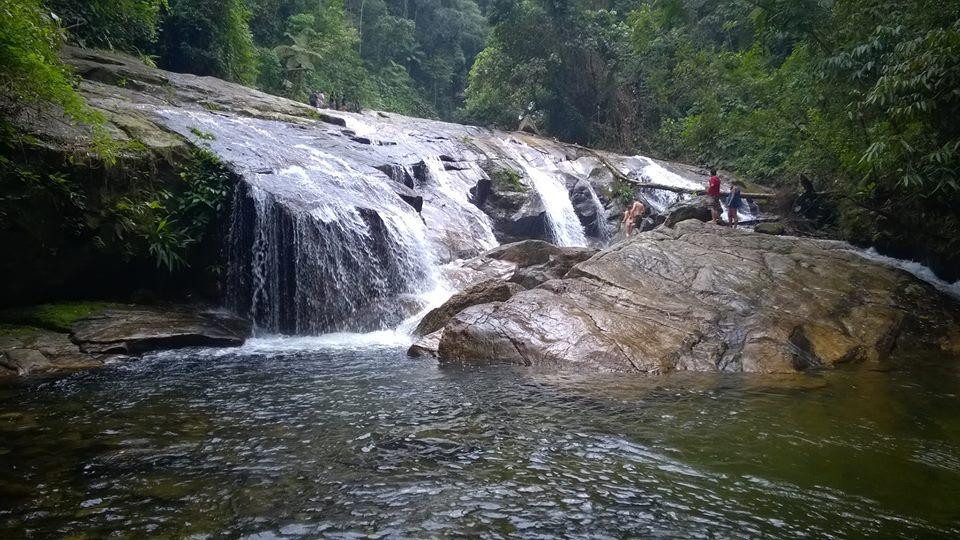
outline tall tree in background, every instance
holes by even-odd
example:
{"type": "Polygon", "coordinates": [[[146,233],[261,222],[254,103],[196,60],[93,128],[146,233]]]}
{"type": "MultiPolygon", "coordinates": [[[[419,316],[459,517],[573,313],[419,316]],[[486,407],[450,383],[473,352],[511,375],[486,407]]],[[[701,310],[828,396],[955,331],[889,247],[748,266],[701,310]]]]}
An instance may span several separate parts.
{"type": "Polygon", "coordinates": [[[72,39],[82,46],[124,50],[144,54],[151,52],[157,40],[157,28],[161,15],[167,4],[167,0],[49,0],[49,8],[61,18],[65,27],[69,29],[72,39]]]}
{"type": "Polygon", "coordinates": [[[251,15],[243,0],[169,0],[169,11],[163,19],[160,29],[159,50],[161,67],[175,71],[214,76],[239,83],[250,84],[256,79],[258,58],[248,22],[251,15]]]}
{"type": "Polygon", "coordinates": [[[309,91],[316,89],[352,102],[362,100],[364,96],[365,73],[357,51],[359,40],[356,30],[345,21],[342,0],[327,0],[315,14],[301,14],[290,17],[286,34],[287,42],[277,47],[274,52],[280,64],[284,77],[280,87],[271,90],[303,100],[309,91]]]}

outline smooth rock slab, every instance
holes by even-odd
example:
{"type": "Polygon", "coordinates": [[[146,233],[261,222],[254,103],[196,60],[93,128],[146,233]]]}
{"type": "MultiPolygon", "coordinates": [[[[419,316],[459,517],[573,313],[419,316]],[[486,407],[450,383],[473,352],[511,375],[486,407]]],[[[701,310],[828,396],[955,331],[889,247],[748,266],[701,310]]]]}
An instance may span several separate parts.
{"type": "Polygon", "coordinates": [[[74,325],[71,338],[86,353],[111,353],[138,354],[156,350],[162,350],[196,346],[213,347],[232,347],[242,345],[251,333],[250,322],[228,315],[210,312],[194,312],[187,309],[156,307],[107,310],[96,316],[82,320],[74,325]]]}
{"type": "Polygon", "coordinates": [[[25,327],[7,327],[0,331],[0,375],[27,375],[37,373],[96,368],[116,358],[115,356],[96,354],[83,354],[77,345],[71,342],[67,334],[43,329],[23,326],[25,327]]]}
{"type": "Polygon", "coordinates": [[[924,352],[954,358],[960,357],[960,305],[908,273],[866,260],[840,242],[769,236],[724,228],[691,220],[642,234],[609,248],[573,268],[566,277],[517,294],[506,301],[469,307],[454,317],[445,328],[438,351],[441,361],[474,363],[503,362],[530,365],[564,365],[599,371],[659,373],[677,370],[784,373],[854,361],[881,361],[896,353],[924,352]]]}

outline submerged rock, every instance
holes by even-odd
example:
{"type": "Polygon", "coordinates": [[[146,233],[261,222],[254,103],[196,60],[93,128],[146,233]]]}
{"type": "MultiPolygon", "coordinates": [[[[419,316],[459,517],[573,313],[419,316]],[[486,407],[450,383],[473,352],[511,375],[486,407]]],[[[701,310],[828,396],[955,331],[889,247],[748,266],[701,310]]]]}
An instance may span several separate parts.
{"type": "Polygon", "coordinates": [[[80,321],[74,327],[70,338],[80,346],[80,350],[87,353],[111,353],[138,354],[151,351],[197,346],[216,347],[232,347],[242,345],[251,332],[250,322],[229,315],[211,312],[197,312],[181,308],[140,308],[107,310],[96,316],[80,321]]]}
{"type": "Polygon", "coordinates": [[[452,318],[443,331],[438,350],[442,362],[503,362],[530,365],[568,365],[590,370],[644,373],[659,373],[677,370],[782,373],[855,361],[879,361],[896,354],[921,351],[957,356],[960,349],[960,305],[905,272],[869,262],[844,243],[753,234],[688,220],[670,228],[660,228],[624,241],[575,266],[565,277],[516,294],[507,300],[469,307],[452,318]]]}

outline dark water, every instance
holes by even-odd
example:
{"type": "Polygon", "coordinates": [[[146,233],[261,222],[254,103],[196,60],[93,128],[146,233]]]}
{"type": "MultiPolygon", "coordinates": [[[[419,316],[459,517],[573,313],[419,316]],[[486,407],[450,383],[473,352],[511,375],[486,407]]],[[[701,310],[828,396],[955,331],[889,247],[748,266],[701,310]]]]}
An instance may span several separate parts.
{"type": "Polygon", "coordinates": [[[884,372],[864,370],[784,379],[703,375],[649,379],[548,374],[502,367],[448,368],[406,359],[399,347],[285,352],[267,346],[238,353],[177,353],[62,378],[0,384],[0,537],[125,536],[382,537],[487,536],[873,537],[877,536],[956,537],[960,529],[960,372],[935,362],[884,372]]]}

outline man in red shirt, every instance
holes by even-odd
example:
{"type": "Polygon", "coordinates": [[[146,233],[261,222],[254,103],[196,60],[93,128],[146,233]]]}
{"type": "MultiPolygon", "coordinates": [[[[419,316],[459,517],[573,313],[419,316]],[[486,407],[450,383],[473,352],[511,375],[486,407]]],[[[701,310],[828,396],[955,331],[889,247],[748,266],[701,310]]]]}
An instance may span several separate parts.
{"type": "Polygon", "coordinates": [[[717,174],[717,169],[711,169],[711,175],[707,192],[707,203],[710,208],[712,217],[711,223],[717,224],[721,211],[720,198],[721,182],[717,174]]]}

